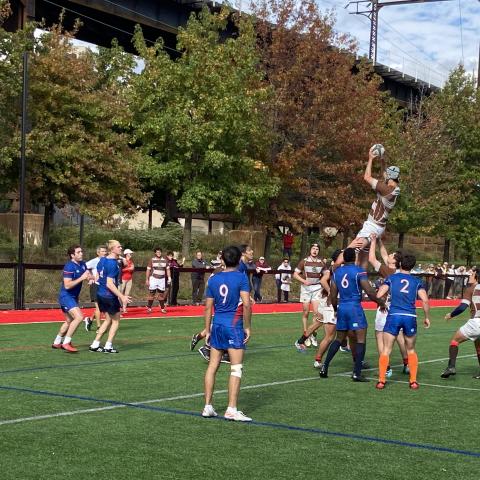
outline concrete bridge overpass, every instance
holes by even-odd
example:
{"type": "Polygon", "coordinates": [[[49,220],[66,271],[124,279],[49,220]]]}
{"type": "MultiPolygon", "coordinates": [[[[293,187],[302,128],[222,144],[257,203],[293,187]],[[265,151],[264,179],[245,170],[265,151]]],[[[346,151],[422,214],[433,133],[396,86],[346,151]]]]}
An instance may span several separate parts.
{"type": "MultiPolygon", "coordinates": [[[[78,39],[103,46],[110,46],[112,38],[117,38],[120,44],[128,51],[133,52],[132,35],[136,24],[141,24],[146,40],[154,41],[161,36],[171,54],[175,55],[177,28],[186,24],[191,13],[200,10],[206,2],[213,8],[219,8],[219,3],[208,0],[10,0],[14,13],[5,26],[10,29],[21,28],[27,20],[45,21],[47,25],[57,22],[61,11],[65,8],[65,27],[71,28],[76,18],[80,18],[83,24],[77,36],[78,39]]],[[[430,84],[428,79],[418,79],[384,65],[376,64],[373,69],[384,79],[383,90],[388,90],[401,106],[413,108],[417,99],[422,95],[428,95],[439,88],[430,84]]]]}

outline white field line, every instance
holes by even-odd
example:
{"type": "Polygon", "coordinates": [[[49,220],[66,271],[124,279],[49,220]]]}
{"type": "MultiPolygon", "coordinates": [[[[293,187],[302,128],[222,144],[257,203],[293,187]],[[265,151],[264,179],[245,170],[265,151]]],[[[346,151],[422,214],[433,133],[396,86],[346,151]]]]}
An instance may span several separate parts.
{"type": "MultiPolygon", "coordinates": [[[[128,405],[112,405],[87,409],[68,411],[42,415],[5,420],[0,420],[0,426],[5,425],[14,424],[60,417],[77,415],[81,414],[98,412],[128,407],[130,405],[137,405],[158,403],[203,397],[204,392],[174,396],[135,402],[129,402],[128,405]]],[[[240,390],[248,390],[264,388],[275,386],[319,380],[319,376],[266,383],[244,386],[240,390]]],[[[422,386],[427,386],[460,390],[475,391],[480,391],[479,389],[463,387],[447,386],[421,383],[422,386]]],[[[448,358],[443,358],[419,362],[419,364],[425,364],[439,362],[448,360],[448,358]]],[[[345,376],[350,375],[352,372],[345,372],[332,375],[330,377],[345,376]]],[[[215,395],[226,394],[229,390],[219,390],[214,392],[215,395]]],[[[467,358],[474,357],[474,355],[463,355],[456,358],[467,358]]],[[[401,381],[391,381],[398,383],[409,383],[401,381]]],[[[370,368],[368,371],[376,370],[376,368],[370,368]]],[[[402,367],[403,365],[395,365],[394,367],[402,367]]]]}

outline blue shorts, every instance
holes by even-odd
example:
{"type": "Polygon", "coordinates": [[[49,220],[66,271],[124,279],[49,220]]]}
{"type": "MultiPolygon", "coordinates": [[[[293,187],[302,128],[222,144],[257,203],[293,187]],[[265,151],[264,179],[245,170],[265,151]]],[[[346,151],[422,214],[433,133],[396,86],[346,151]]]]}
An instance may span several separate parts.
{"type": "Polygon", "coordinates": [[[112,297],[104,297],[97,294],[97,301],[99,308],[100,312],[104,313],[108,313],[110,315],[114,315],[120,312],[121,307],[118,299],[116,296],[112,297]]]}
{"type": "Polygon", "coordinates": [[[398,336],[400,330],[403,330],[404,335],[410,337],[416,335],[417,331],[417,321],[416,316],[396,315],[390,315],[390,313],[387,317],[383,332],[390,333],[391,335],[398,336]]]}
{"type": "Polygon", "coordinates": [[[67,295],[63,295],[58,298],[61,310],[66,313],[68,312],[72,309],[75,308],[79,308],[78,299],[78,297],[74,297],[67,295]]]}
{"type": "Polygon", "coordinates": [[[336,329],[341,331],[366,329],[368,325],[365,314],[361,305],[357,303],[340,303],[338,307],[337,314],[337,318],[336,329]]]}
{"type": "Polygon", "coordinates": [[[218,350],[239,349],[245,349],[246,347],[244,343],[245,333],[242,327],[232,327],[213,324],[211,329],[210,346],[218,350]]]}

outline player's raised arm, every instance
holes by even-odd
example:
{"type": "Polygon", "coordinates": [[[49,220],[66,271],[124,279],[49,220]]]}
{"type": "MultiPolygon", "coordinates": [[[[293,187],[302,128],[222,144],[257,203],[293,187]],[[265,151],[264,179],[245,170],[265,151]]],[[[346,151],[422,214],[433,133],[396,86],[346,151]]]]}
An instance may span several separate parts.
{"type": "Polygon", "coordinates": [[[372,177],[372,167],[373,161],[376,157],[375,153],[374,152],[374,147],[376,146],[374,146],[370,148],[368,161],[365,169],[364,176],[364,180],[373,188],[375,188],[375,185],[377,181],[376,179],[372,177]]]}
{"type": "Polygon", "coordinates": [[[418,296],[422,302],[422,306],[425,314],[424,323],[425,328],[429,328],[430,326],[429,311],[430,311],[428,294],[424,288],[420,288],[418,291],[418,296]]]}
{"type": "Polygon", "coordinates": [[[320,280],[320,283],[325,291],[327,292],[327,296],[330,292],[330,279],[331,275],[330,270],[325,269],[325,270],[320,280]]]}
{"type": "Polygon", "coordinates": [[[369,262],[378,273],[379,268],[380,270],[381,263],[377,260],[376,255],[376,248],[377,238],[376,234],[372,233],[369,238],[370,238],[370,245],[368,257],[369,262]]]}
{"type": "Polygon", "coordinates": [[[384,292],[379,298],[380,292],[380,291],[384,285],[383,284],[378,293],[376,291],[371,285],[367,279],[363,278],[360,280],[360,284],[362,288],[365,292],[369,298],[371,300],[377,303],[381,308],[385,308],[385,301],[382,297],[384,296],[386,292],[384,292]]]}

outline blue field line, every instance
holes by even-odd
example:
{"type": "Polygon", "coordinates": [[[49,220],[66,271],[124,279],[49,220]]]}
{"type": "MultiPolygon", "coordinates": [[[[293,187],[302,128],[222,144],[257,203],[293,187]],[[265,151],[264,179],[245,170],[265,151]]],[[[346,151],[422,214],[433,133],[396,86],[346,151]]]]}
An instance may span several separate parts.
{"type": "MultiPolygon", "coordinates": [[[[264,427],[268,428],[327,436],[365,442],[375,443],[416,449],[442,453],[446,453],[476,458],[480,458],[480,452],[450,448],[433,445],[402,441],[372,436],[349,433],[326,430],[315,428],[303,427],[279,423],[256,421],[242,423],[246,428],[251,427],[264,427]]],[[[137,409],[202,418],[203,421],[211,421],[213,420],[231,422],[223,417],[213,417],[207,420],[204,420],[200,413],[185,410],[154,406],[146,404],[123,402],[115,400],[97,398],[88,396],[60,393],[17,387],[0,385],[0,390],[21,392],[47,396],[87,401],[137,409]]]]}
{"type": "MultiPolygon", "coordinates": [[[[70,364],[49,365],[45,366],[29,367],[0,371],[0,375],[4,375],[16,373],[33,372],[45,370],[68,368],[88,367],[90,366],[107,365],[156,360],[165,360],[177,358],[195,356],[198,358],[198,352],[192,352],[188,352],[164,355],[159,355],[136,358],[100,361],[94,362],[86,362],[70,364]]],[[[248,349],[248,354],[263,350],[292,347],[292,343],[287,345],[275,345],[259,346],[254,348],[248,349]]],[[[88,352],[89,356],[94,354],[92,352],[88,352]]],[[[101,356],[99,352],[94,355],[101,356]]]]}

